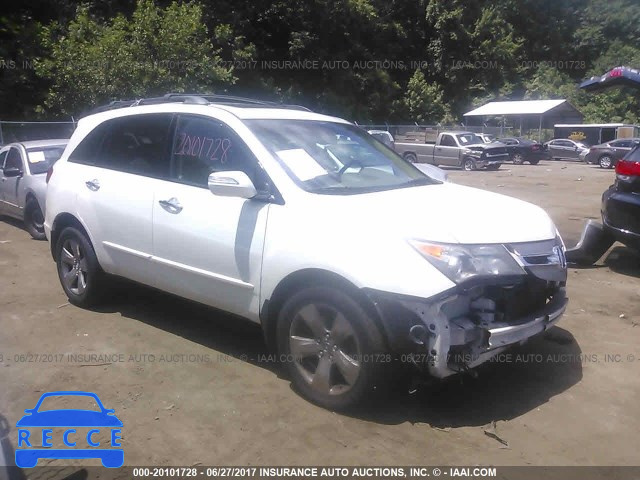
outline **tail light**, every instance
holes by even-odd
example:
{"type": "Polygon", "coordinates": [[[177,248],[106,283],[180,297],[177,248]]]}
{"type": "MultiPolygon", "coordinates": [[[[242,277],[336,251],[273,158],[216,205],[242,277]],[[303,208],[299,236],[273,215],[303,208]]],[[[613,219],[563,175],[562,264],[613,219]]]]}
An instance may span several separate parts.
{"type": "Polygon", "coordinates": [[[624,72],[622,67],[616,67],[609,72],[609,77],[611,78],[622,77],[624,72]]]}
{"type": "Polygon", "coordinates": [[[616,165],[615,171],[618,179],[624,181],[628,181],[632,177],[636,176],[640,176],[640,162],[633,161],[627,160],[620,160],[616,165]]]}
{"type": "Polygon", "coordinates": [[[531,146],[531,150],[533,151],[537,151],[540,150],[540,145],[535,144],[531,146]]]}
{"type": "Polygon", "coordinates": [[[53,173],[53,166],[54,165],[50,166],[48,170],[47,169],[46,178],[46,183],[48,184],[53,173]]]}

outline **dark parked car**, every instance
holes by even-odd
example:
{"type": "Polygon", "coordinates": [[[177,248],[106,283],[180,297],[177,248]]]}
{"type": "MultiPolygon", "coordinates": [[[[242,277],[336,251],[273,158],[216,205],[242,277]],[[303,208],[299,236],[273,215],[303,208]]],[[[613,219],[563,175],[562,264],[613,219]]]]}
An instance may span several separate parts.
{"type": "Polygon", "coordinates": [[[576,247],[567,251],[567,260],[574,263],[589,265],[598,260],[616,240],[635,250],[640,252],[640,145],[636,145],[631,152],[616,163],[616,181],[603,193],[601,209],[602,225],[590,219],[582,234],[582,238],[576,247]]]}
{"type": "Polygon", "coordinates": [[[504,144],[510,156],[510,160],[515,164],[523,164],[525,161],[533,165],[538,164],[541,159],[548,158],[548,156],[544,149],[543,145],[537,142],[525,138],[513,137],[494,140],[494,142],[498,142],[504,144]]]}
{"type": "MultiPolygon", "coordinates": [[[[576,247],[567,251],[566,257],[568,261],[575,263],[589,265],[598,260],[616,240],[637,251],[640,251],[640,145],[636,145],[630,152],[616,163],[616,182],[606,190],[602,197],[601,213],[603,224],[589,220],[576,247]]],[[[617,67],[599,77],[593,77],[581,84],[579,88],[591,91],[600,91],[613,86],[628,86],[633,88],[640,89],[640,72],[626,67],[617,67]]]]}
{"type": "Polygon", "coordinates": [[[550,158],[555,159],[559,159],[580,160],[580,154],[582,153],[586,154],[589,148],[586,144],[569,139],[554,139],[545,143],[544,146],[550,158]]]}
{"type": "Polygon", "coordinates": [[[601,168],[613,168],[621,158],[630,152],[635,145],[640,144],[640,138],[629,138],[627,139],[620,139],[597,145],[591,147],[585,157],[584,162],[591,164],[599,164],[601,168]]]}
{"type": "Polygon", "coordinates": [[[633,150],[622,159],[617,162],[615,183],[603,194],[601,212],[605,228],[614,238],[630,247],[640,250],[640,146],[636,145],[633,150]]]}

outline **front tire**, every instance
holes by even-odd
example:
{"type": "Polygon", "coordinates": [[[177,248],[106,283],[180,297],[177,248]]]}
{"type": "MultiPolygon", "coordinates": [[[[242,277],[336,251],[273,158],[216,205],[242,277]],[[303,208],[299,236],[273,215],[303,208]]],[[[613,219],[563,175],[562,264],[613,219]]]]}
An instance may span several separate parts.
{"type": "Polygon", "coordinates": [[[522,154],[518,153],[515,153],[512,158],[513,164],[518,165],[522,165],[524,162],[524,158],[522,154]]]}
{"type": "Polygon", "coordinates": [[[476,164],[474,159],[470,158],[465,158],[463,161],[463,169],[466,171],[471,171],[476,170],[476,164]]]}
{"type": "Polygon", "coordinates": [[[382,336],[377,326],[364,309],[345,292],[334,288],[324,287],[311,287],[298,291],[283,305],[278,318],[278,352],[287,369],[295,389],[311,402],[331,410],[345,410],[357,405],[370,396],[382,380],[382,371],[390,364],[385,361],[390,355],[386,352],[382,336]]]}
{"type": "Polygon", "coordinates": [[[58,274],[62,286],[71,304],[84,308],[92,306],[99,302],[103,295],[106,282],[106,276],[99,264],[93,248],[85,234],[73,227],[67,227],[61,233],[56,245],[55,255],[58,274]]]}
{"type": "Polygon", "coordinates": [[[44,216],[36,199],[30,198],[26,203],[24,211],[24,221],[26,229],[33,239],[40,240],[45,240],[46,238],[44,227],[44,216]]]}

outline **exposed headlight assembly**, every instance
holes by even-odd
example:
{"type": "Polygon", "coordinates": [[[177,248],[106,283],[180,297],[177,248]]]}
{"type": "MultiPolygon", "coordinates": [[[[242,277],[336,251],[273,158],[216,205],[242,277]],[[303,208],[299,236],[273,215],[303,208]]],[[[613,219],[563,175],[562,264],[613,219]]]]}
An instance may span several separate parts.
{"type": "Polygon", "coordinates": [[[459,284],[474,278],[486,277],[523,275],[527,274],[505,247],[499,244],[477,245],[444,244],[411,239],[410,244],[426,259],[435,267],[455,283],[459,284]]]}

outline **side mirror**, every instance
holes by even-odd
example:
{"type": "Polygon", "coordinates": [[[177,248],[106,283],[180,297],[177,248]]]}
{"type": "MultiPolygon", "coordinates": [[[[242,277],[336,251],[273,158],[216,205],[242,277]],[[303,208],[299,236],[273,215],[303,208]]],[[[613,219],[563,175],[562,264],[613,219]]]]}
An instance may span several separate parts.
{"type": "Polygon", "coordinates": [[[18,177],[22,175],[23,173],[19,168],[15,167],[8,167],[10,168],[5,168],[3,171],[5,177],[9,178],[14,177],[18,177]]]}
{"type": "Polygon", "coordinates": [[[214,172],[209,175],[208,180],[208,185],[209,189],[213,194],[221,196],[236,197],[249,199],[257,196],[257,190],[249,177],[243,171],[226,171],[222,172],[214,172]]]}

